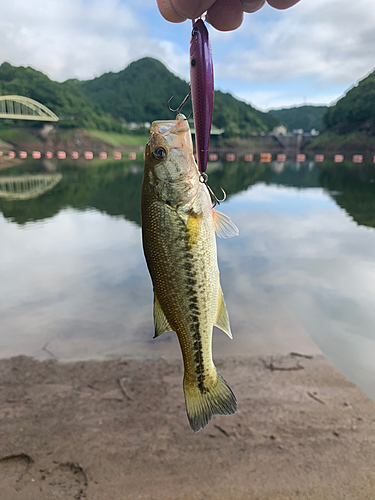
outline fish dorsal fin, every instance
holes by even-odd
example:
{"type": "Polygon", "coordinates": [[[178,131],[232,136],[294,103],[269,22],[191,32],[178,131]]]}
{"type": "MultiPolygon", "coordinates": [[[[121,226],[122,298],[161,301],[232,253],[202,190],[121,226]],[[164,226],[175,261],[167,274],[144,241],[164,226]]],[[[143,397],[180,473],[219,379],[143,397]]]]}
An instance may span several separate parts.
{"type": "Polygon", "coordinates": [[[172,330],[167,319],[166,318],[164,313],[160,305],[155,293],[154,294],[154,321],[155,333],[153,338],[155,338],[159,336],[163,333],[172,330]]]}
{"type": "Polygon", "coordinates": [[[230,238],[239,235],[239,231],[237,227],[231,220],[228,216],[224,214],[213,209],[212,211],[214,223],[215,230],[217,235],[222,238],[230,238]]]}
{"type": "Polygon", "coordinates": [[[232,339],[233,337],[231,331],[229,322],[229,318],[224,299],[222,291],[221,286],[219,286],[219,291],[218,304],[216,318],[214,325],[220,329],[228,335],[232,339]]]}

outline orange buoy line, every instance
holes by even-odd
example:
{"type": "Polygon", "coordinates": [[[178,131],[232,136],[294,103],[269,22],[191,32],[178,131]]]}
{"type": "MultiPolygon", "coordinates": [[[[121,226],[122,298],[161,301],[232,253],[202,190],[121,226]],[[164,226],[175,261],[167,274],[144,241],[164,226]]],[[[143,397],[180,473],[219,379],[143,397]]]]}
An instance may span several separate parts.
{"type": "MultiPolygon", "coordinates": [[[[71,159],[76,160],[82,158],[85,160],[93,160],[96,155],[93,151],[84,151],[82,155],[77,151],[73,151],[69,153],[60,149],[56,154],[57,159],[64,160],[69,155],[71,159]]],[[[50,151],[43,152],[35,150],[30,154],[33,159],[41,159],[43,155],[45,159],[50,159],[54,157],[54,153],[50,151]]],[[[260,153],[259,160],[262,163],[268,163],[272,161],[272,153],[260,153]]],[[[6,157],[13,160],[17,155],[16,151],[7,151],[9,152],[0,151],[0,157],[6,157]]],[[[363,163],[365,157],[360,154],[354,154],[351,159],[353,163],[358,164],[363,163]]],[[[234,153],[226,153],[224,161],[233,162],[240,158],[234,153]]],[[[323,163],[328,158],[323,154],[314,154],[314,161],[317,163],[323,163]]],[[[254,162],[254,153],[245,153],[242,158],[244,162],[254,162]]],[[[305,153],[298,153],[295,157],[295,162],[305,162],[307,158],[305,153]]],[[[285,162],[288,158],[285,153],[277,153],[275,160],[279,162],[285,162]]],[[[343,154],[335,154],[332,159],[336,163],[342,163],[345,159],[343,154]]],[[[208,157],[208,162],[215,162],[219,160],[218,153],[210,153],[208,157]]],[[[112,159],[119,160],[123,159],[123,154],[117,150],[112,153],[112,159]]],[[[28,151],[20,150],[17,156],[21,159],[27,159],[29,155],[28,151]]],[[[98,159],[104,160],[109,158],[109,153],[102,151],[97,154],[98,159]]],[[[126,156],[130,160],[137,160],[137,152],[131,152],[126,156]]],[[[372,159],[375,164],[375,154],[372,159]]]]}

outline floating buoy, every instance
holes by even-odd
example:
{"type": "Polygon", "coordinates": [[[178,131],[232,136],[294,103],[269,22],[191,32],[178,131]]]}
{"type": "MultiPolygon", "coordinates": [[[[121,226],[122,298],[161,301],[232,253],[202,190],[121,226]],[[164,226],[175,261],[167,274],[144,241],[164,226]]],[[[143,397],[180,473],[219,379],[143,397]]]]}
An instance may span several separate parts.
{"type": "Polygon", "coordinates": [[[244,157],[244,161],[247,162],[252,162],[253,160],[253,154],[245,154],[244,157]]]}
{"type": "Polygon", "coordinates": [[[324,155],[322,154],[316,154],[314,158],[315,162],[323,162],[324,160],[324,155]]]}
{"type": "Polygon", "coordinates": [[[84,159],[87,160],[92,160],[93,158],[93,152],[91,151],[85,151],[84,154],[84,159]]]}
{"type": "Polygon", "coordinates": [[[261,153],[260,156],[260,162],[264,163],[268,163],[271,162],[272,158],[272,155],[269,153],[261,153]]]}

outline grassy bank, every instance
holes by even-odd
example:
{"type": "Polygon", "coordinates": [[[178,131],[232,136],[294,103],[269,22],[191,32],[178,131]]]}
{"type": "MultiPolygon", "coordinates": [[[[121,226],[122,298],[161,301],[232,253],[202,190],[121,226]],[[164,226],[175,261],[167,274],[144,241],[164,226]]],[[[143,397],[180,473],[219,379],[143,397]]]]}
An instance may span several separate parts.
{"type": "Polygon", "coordinates": [[[141,135],[129,132],[125,133],[107,132],[97,130],[73,129],[64,129],[54,128],[45,135],[41,128],[25,127],[9,128],[0,129],[0,145],[5,149],[10,146],[15,149],[25,149],[26,151],[50,148],[52,150],[60,149],[65,150],[76,150],[79,143],[86,150],[103,148],[104,152],[109,146],[113,148],[125,149],[131,147],[137,148],[145,145],[149,137],[148,135],[141,135]]]}
{"type": "Polygon", "coordinates": [[[366,135],[366,134],[359,132],[353,132],[345,134],[340,134],[330,131],[326,131],[315,138],[305,147],[306,151],[333,151],[337,152],[352,151],[356,151],[360,152],[365,151],[375,151],[375,137],[366,135]]]}
{"type": "Polygon", "coordinates": [[[122,145],[131,146],[144,146],[148,140],[149,136],[147,135],[140,135],[128,133],[125,134],[113,132],[106,132],[98,130],[88,130],[87,133],[91,136],[102,140],[114,146],[122,145]]]}

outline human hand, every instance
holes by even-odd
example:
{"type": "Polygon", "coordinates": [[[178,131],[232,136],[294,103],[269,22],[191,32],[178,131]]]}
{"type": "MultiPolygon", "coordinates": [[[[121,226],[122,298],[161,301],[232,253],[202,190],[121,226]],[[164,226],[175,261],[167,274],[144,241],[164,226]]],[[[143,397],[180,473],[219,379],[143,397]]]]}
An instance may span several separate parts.
{"type": "MultiPolygon", "coordinates": [[[[260,9],[266,2],[266,0],[157,0],[158,7],[161,14],[168,21],[175,23],[184,22],[187,18],[196,19],[207,11],[206,21],[218,30],[223,31],[229,31],[237,29],[241,25],[243,18],[243,13],[246,12],[252,13],[260,9]]],[[[300,0],[267,0],[268,4],[277,9],[286,9],[296,4],[300,0]]]]}

